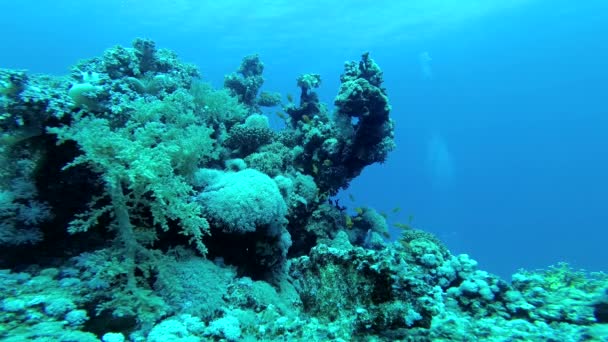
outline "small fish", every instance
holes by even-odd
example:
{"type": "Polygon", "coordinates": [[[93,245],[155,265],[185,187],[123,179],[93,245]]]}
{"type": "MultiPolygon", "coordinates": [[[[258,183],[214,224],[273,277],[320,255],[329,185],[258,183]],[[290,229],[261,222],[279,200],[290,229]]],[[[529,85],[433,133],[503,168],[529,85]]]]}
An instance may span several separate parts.
{"type": "Polygon", "coordinates": [[[357,207],[353,209],[357,212],[358,215],[362,215],[364,213],[364,209],[360,207],[357,207]]]}
{"type": "Polygon", "coordinates": [[[411,230],[413,229],[409,224],[399,223],[401,222],[396,222],[392,224],[395,227],[404,230],[411,230]]]}
{"type": "Polygon", "coordinates": [[[353,194],[351,193],[348,194],[349,199],[353,202],[355,202],[355,198],[353,194]]]}
{"type": "Polygon", "coordinates": [[[289,103],[293,102],[294,99],[292,94],[288,94],[286,95],[288,102],[291,102],[289,103]]]}
{"type": "Polygon", "coordinates": [[[392,209],[392,212],[394,213],[398,213],[402,210],[401,209],[400,207],[396,207],[392,209]]]}
{"type": "Polygon", "coordinates": [[[353,227],[354,225],[354,223],[351,217],[347,214],[345,214],[345,223],[347,228],[349,229],[353,227]]]}

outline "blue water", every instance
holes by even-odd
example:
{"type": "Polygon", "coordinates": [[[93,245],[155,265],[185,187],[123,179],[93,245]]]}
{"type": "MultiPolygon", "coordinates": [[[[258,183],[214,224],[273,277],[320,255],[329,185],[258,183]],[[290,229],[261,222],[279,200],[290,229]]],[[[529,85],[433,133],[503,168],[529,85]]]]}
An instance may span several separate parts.
{"type": "Polygon", "coordinates": [[[521,267],[538,269],[563,260],[590,270],[608,270],[608,204],[608,43],[608,1],[596,0],[577,2],[561,0],[547,1],[440,0],[396,1],[256,1],[136,0],[74,1],[6,0],[0,2],[0,66],[61,75],[79,59],[96,56],[109,46],[128,45],[136,36],[154,39],[158,46],[175,50],[182,59],[199,65],[205,79],[221,86],[224,75],[236,69],[244,55],[258,51],[265,63],[266,90],[297,93],[295,78],[304,71],[322,74],[321,99],[330,104],[336,94],[343,63],[368,50],[385,72],[385,84],[392,102],[398,147],[385,164],[371,167],[341,195],[342,202],[352,207],[368,205],[390,213],[390,222],[406,222],[411,214],[413,226],[436,233],[454,253],[469,253],[484,269],[506,276],[521,267]],[[394,207],[403,209],[392,214],[394,207]]]}

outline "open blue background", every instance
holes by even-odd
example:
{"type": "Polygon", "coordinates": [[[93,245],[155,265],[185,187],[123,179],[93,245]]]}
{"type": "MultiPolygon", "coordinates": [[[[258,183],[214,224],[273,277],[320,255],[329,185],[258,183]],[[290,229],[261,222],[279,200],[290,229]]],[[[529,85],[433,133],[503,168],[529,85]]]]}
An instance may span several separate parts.
{"type": "Polygon", "coordinates": [[[398,147],[387,163],[369,168],[342,196],[342,202],[354,206],[368,205],[390,213],[390,222],[406,222],[411,214],[414,226],[437,233],[453,252],[471,254],[483,268],[506,277],[519,267],[536,268],[562,261],[591,270],[608,270],[608,43],[608,2],[603,0],[571,1],[512,0],[320,1],[254,1],[140,0],[68,1],[21,0],[0,2],[0,66],[61,75],[79,59],[96,56],[115,44],[128,45],[135,36],[154,39],[158,46],[175,50],[185,60],[199,65],[205,78],[219,87],[224,75],[236,69],[244,55],[259,52],[265,64],[266,90],[297,94],[295,79],[302,72],[322,73],[323,83],[320,93],[323,100],[332,104],[344,60],[358,59],[361,53],[368,50],[385,72],[385,84],[392,102],[398,147]],[[426,63],[420,58],[425,52],[431,59],[426,63]],[[433,73],[425,78],[424,68],[433,73]],[[353,194],[355,204],[345,195],[353,194]],[[394,206],[403,210],[392,214],[394,206]]]}

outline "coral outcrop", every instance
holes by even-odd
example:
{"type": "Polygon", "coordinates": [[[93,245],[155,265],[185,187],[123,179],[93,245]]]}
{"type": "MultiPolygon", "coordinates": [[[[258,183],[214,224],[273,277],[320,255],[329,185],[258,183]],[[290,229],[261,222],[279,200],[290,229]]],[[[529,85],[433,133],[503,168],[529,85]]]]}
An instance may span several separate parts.
{"type": "Polygon", "coordinates": [[[313,73],[298,76],[295,83],[301,90],[299,102],[262,90],[264,66],[259,55],[246,56],[237,72],[226,76],[223,89],[216,89],[201,80],[196,66],[181,62],[174,52],[157,48],[152,40],[136,39],[130,47],[115,46],[97,57],[79,62],[66,77],[35,75],[20,70],[0,70],[0,268],[0,338],[4,341],[42,340],[57,341],[427,341],[508,341],[599,341],[608,336],[608,277],[601,273],[576,272],[564,264],[542,271],[516,273],[510,283],[484,271],[468,255],[454,255],[434,235],[404,225],[400,236],[392,242],[385,217],[370,207],[354,208],[354,215],[332,198],[369,165],[384,162],[395,145],[391,108],[380,67],[365,52],[359,61],[346,63],[332,111],[319,101],[316,91],[321,85],[321,76],[313,73]],[[274,130],[261,107],[282,106],[285,128],[274,130]]]}

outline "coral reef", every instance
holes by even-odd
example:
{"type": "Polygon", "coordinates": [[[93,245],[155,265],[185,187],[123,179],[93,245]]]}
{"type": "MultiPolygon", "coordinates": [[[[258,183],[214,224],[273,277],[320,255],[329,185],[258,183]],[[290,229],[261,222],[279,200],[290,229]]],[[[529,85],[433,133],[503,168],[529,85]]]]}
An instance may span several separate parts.
{"type": "Polygon", "coordinates": [[[405,226],[399,239],[391,242],[385,217],[370,207],[353,208],[354,214],[331,198],[370,165],[384,162],[395,145],[391,108],[381,69],[365,52],[360,61],[346,63],[332,111],[319,101],[316,91],[321,85],[321,75],[311,73],[298,76],[295,83],[301,90],[299,101],[281,104],[282,94],[262,91],[264,66],[257,54],[245,57],[238,71],[225,77],[224,89],[216,89],[199,79],[197,67],[181,62],[174,52],[157,48],[152,40],[136,39],[130,47],[115,46],[99,57],[79,62],[66,77],[34,75],[18,70],[0,70],[0,247],[0,338],[4,341],[317,341],[475,341],[602,341],[608,337],[608,275],[571,270],[565,263],[543,271],[520,271],[508,282],[482,270],[466,254],[454,255],[432,234],[405,226]],[[286,127],[275,131],[259,107],[282,105],[286,127]]]}

